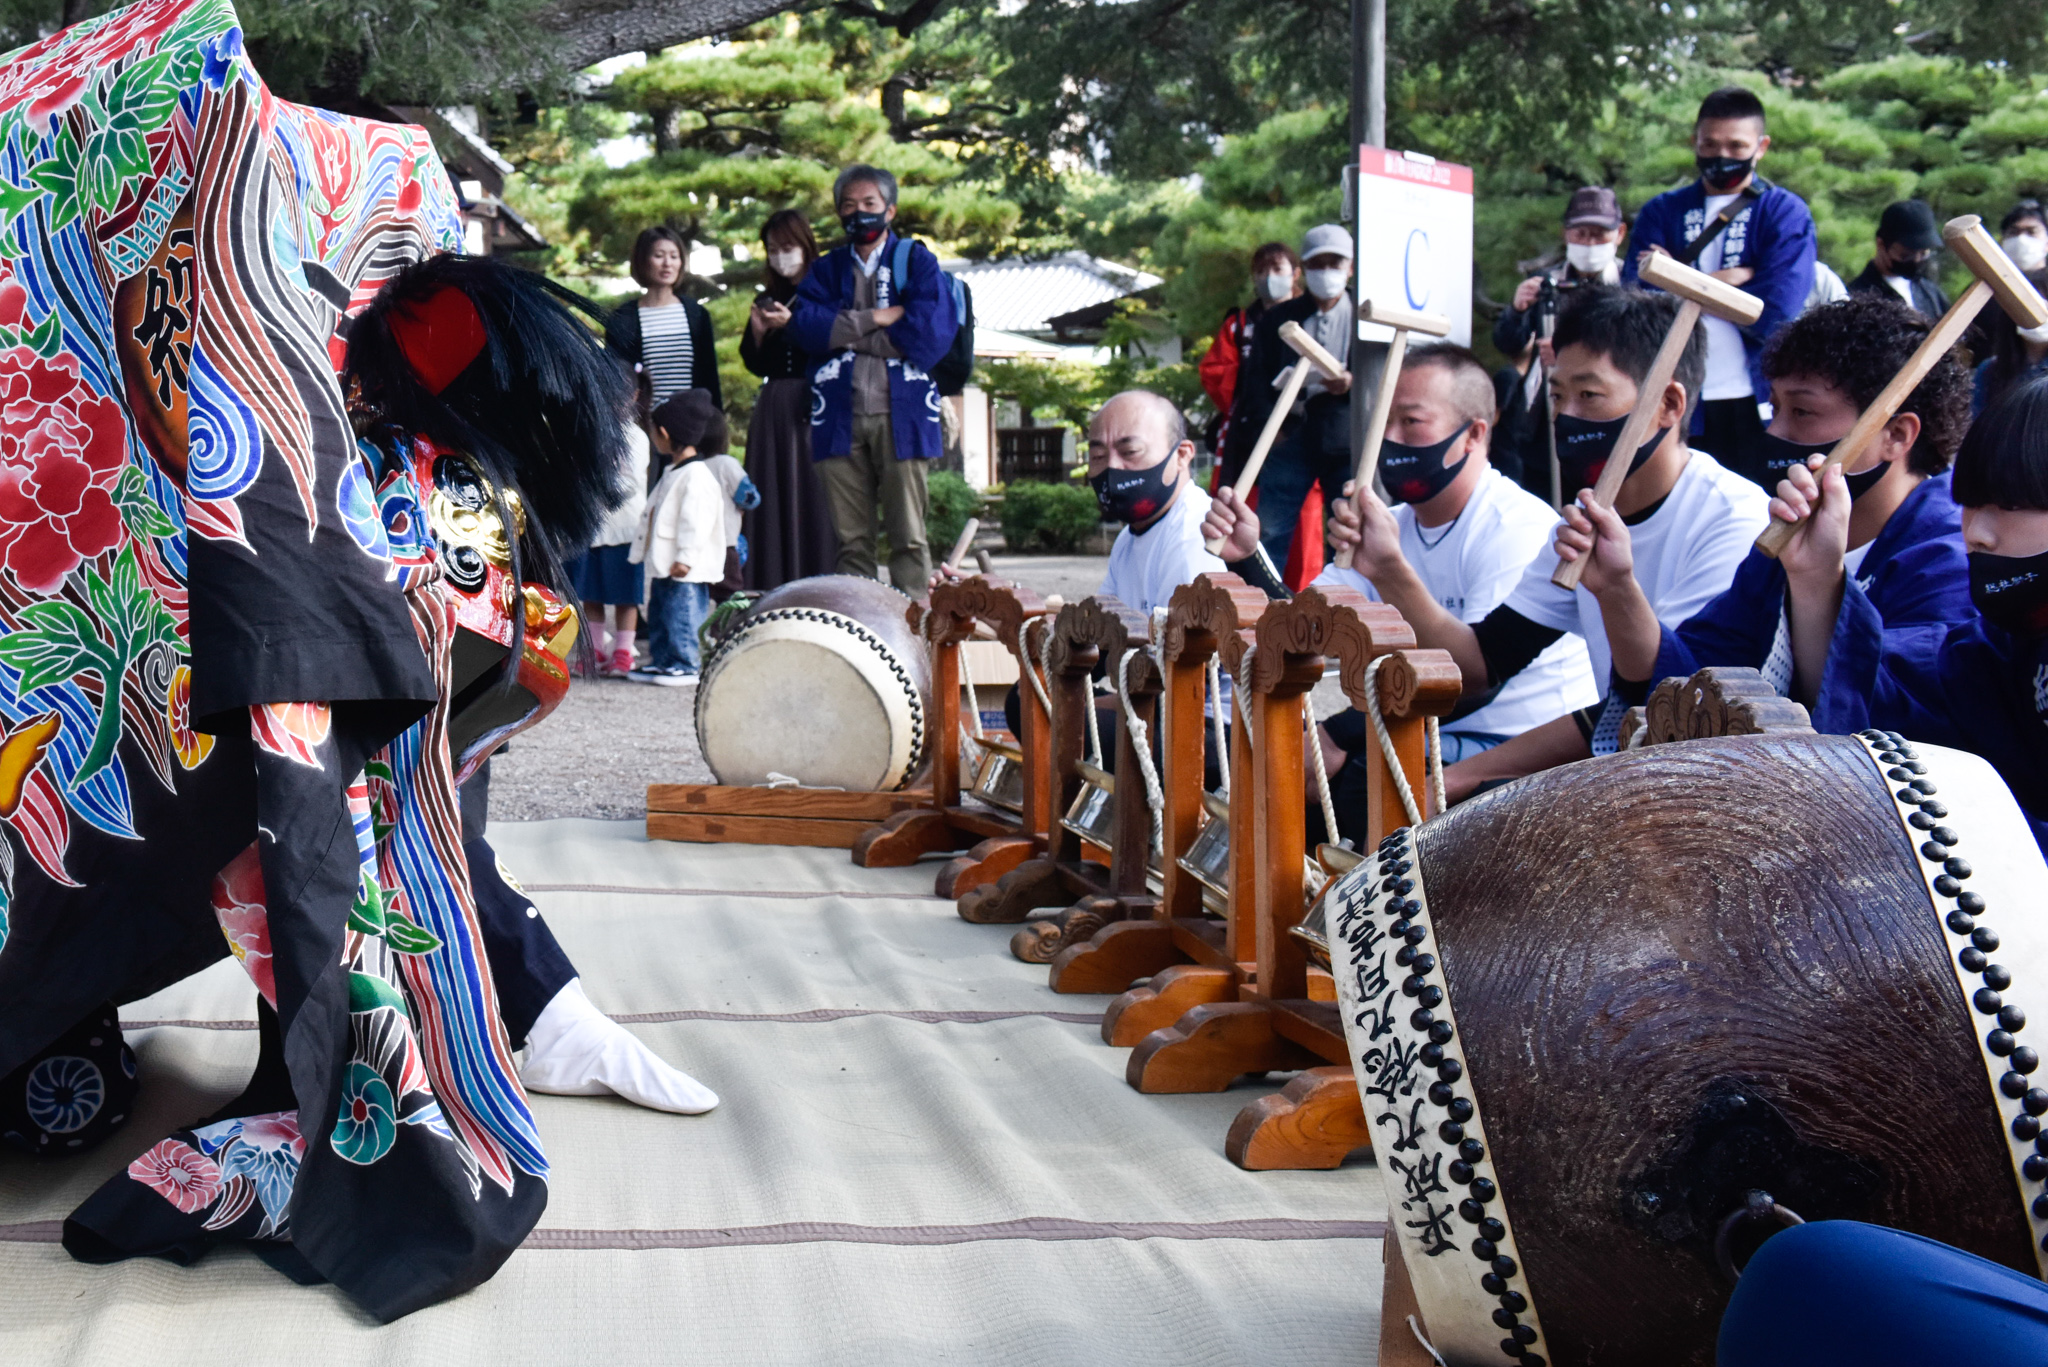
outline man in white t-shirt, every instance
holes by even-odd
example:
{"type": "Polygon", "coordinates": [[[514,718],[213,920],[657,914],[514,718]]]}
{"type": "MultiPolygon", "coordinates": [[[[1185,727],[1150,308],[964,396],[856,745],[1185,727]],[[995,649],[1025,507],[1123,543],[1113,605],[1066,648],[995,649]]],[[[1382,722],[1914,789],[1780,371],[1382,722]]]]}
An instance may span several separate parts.
{"type": "MultiPolygon", "coordinates": [[[[1612,450],[1677,309],[1676,299],[1634,291],[1601,289],[1582,292],[1560,318],[1554,339],[1557,362],[1552,378],[1560,466],[1566,492],[1586,499],[1609,457],[1632,461],[1613,507],[1631,536],[1618,561],[1604,545],[1579,588],[1567,592],[1549,583],[1560,559],[1578,559],[1590,544],[1592,524],[1578,507],[1568,508],[1554,545],[1537,554],[1508,598],[1474,627],[1441,610],[1404,612],[1422,645],[1447,649],[1459,663],[1468,693],[1482,695],[1501,688],[1569,633],[1585,640],[1595,683],[1606,692],[1612,668],[1606,615],[1620,615],[1632,626],[1638,613],[1675,628],[1728,586],[1735,569],[1769,518],[1764,491],[1687,446],[1684,433],[1705,368],[1705,339],[1695,331],[1660,402],[1652,437],[1632,454],[1612,450]]],[[[1604,704],[1559,716],[1449,768],[1445,777],[1453,801],[1489,784],[1613,750],[1621,709],[1611,695],[1604,704]]],[[[1358,510],[1347,499],[1333,516],[1330,534],[1347,560],[1364,535],[1358,510]]]]}
{"type": "MultiPolygon", "coordinates": [[[[1351,493],[1362,535],[1348,559],[1334,560],[1315,582],[1350,587],[1395,606],[1412,623],[1442,614],[1464,625],[1481,622],[1518,585],[1528,564],[1544,550],[1559,519],[1550,506],[1493,469],[1488,455],[1495,414],[1494,389],[1486,368],[1470,350],[1447,342],[1411,348],[1396,385],[1378,470],[1394,506],[1392,510],[1369,489],[1351,493]]],[[[1441,731],[1446,764],[1477,754],[1533,727],[1599,701],[1583,639],[1566,634],[1491,693],[1470,693],[1441,731]]],[[[1326,726],[1326,759],[1334,772],[1371,739],[1365,719],[1354,710],[1335,715],[1326,726]]]]}
{"type": "Polygon", "coordinates": [[[1126,524],[1112,545],[1107,572],[1099,591],[1148,616],[1168,602],[1174,589],[1206,571],[1223,571],[1224,561],[1204,548],[1202,525],[1211,500],[1193,481],[1190,468],[1195,452],[1180,411],[1170,400],[1149,391],[1131,390],[1111,398],[1092,418],[1087,433],[1088,476],[1105,518],[1126,524]]]}

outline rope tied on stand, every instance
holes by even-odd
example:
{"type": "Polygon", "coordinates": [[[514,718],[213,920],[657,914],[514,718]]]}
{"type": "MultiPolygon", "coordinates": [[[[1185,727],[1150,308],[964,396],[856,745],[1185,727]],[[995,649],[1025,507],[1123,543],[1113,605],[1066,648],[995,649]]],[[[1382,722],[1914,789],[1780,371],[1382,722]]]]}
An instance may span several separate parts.
{"type": "MultiPolygon", "coordinates": [[[[1381,666],[1394,657],[1390,654],[1383,654],[1371,660],[1366,669],[1364,684],[1369,716],[1396,788],[1410,823],[1419,825],[1424,819],[1410,784],[1398,757],[1380,705],[1377,680],[1381,666]]],[[[1425,764],[1435,811],[1440,813],[1447,809],[1439,731],[1437,717],[1425,718],[1426,750],[1425,764]]]]}
{"type": "Polygon", "coordinates": [[[1138,716],[1130,696],[1128,681],[1128,671],[1133,658],[1145,652],[1137,646],[1124,651],[1119,663],[1117,673],[1117,692],[1123,715],[1145,785],[1148,805],[1151,817],[1152,847],[1155,852],[1163,852],[1163,791],[1150,749],[1148,728],[1138,716]]]}

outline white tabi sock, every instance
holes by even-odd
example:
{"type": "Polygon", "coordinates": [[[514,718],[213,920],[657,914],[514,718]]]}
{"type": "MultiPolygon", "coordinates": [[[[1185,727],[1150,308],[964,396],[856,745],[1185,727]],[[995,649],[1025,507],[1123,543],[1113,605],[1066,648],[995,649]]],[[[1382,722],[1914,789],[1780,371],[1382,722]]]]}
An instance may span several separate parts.
{"type": "Polygon", "coordinates": [[[531,1090],[556,1095],[583,1096],[615,1094],[647,1108],[685,1114],[700,1114],[712,1110],[720,1101],[715,1093],[663,1061],[630,1032],[598,1010],[585,994],[579,979],[573,979],[554,996],[529,1032],[527,1057],[520,1080],[531,1090]]]}

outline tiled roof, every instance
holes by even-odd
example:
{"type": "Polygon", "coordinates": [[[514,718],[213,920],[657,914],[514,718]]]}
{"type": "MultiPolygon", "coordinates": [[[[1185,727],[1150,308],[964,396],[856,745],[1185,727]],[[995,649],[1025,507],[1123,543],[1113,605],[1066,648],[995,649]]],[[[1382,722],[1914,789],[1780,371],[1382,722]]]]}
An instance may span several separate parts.
{"type": "Polygon", "coordinates": [[[965,281],[972,291],[975,321],[981,327],[1028,335],[1050,333],[1049,319],[1159,285],[1157,276],[1074,251],[1043,260],[954,261],[946,263],[946,269],[965,281]]]}

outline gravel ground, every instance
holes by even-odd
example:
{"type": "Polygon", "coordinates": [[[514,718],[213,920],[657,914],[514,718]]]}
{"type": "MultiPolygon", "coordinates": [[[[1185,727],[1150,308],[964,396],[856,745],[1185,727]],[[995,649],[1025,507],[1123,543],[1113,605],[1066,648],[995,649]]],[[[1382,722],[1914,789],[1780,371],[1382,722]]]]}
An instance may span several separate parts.
{"type": "MultiPolygon", "coordinates": [[[[699,752],[694,725],[695,688],[657,688],[618,680],[577,679],[560,707],[540,725],[516,738],[492,761],[491,816],[496,821],[513,821],[568,817],[642,819],[646,809],[646,787],[651,783],[706,783],[714,781],[699,752]]],[[[993,561],[996,574],[1072,601],[1094,592],[1102,583],[1106,556],[1015,556],[998,554],[993,561]]]]}

